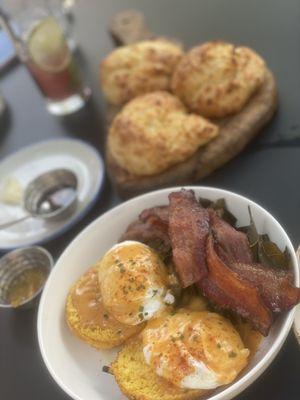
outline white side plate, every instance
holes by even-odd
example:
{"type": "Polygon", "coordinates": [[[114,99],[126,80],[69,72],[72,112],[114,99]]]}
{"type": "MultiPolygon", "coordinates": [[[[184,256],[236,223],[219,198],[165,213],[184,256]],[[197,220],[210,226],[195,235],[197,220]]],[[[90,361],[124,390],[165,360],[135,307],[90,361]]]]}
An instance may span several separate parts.
{"type": "MultiPolygon", "coordinates": [[[[95,201],[103,182],[104,176],[104,166],[101,158],[97,151],[91,146],[80,140],[70,139],[57,139],[55,140],[43,141],[20,150],[3,160],[0,165],[0,186],[3,181],[9,177],[15,177],[21,184],[23,188],[33,179],[39,175],[49,170],[59,168],[67,168],[73,171],[77,175],[78,181],[78,205],[74,214],[67,220],[55,222],[50,222],[32,218],[20,223],[0,231],[0,249],[5,250],[28,245],[45,242],[58,236],[67,230],[86,214],[95,201]]],[[[13,220],[24,215],[24,211],[21,206],[11,206],[0,202],[0,224],[13,220]]]]}

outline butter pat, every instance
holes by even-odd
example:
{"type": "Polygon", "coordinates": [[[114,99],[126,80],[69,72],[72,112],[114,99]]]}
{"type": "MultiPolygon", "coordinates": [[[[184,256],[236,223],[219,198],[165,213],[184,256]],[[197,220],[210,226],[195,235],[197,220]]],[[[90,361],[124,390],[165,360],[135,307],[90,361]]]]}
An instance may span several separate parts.
{"type": "Polygon", "coordinates": [[[6,178],[3,182],[1,186],[0,193],[0,201],[7,204],[12,205],[19,205],[22,203],[23,193],[23,189],[20,183],[14,176],[6,178]]]}

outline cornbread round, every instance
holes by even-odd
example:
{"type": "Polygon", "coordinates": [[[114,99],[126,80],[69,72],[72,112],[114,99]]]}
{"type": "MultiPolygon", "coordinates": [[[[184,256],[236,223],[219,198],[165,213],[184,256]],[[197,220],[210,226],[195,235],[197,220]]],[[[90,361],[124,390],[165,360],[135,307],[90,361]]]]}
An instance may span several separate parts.
{"type": "Polygon", "coordinates": [[[158,90],[169,90],[172,76],[174,69],[182,57],[183,52],[180,46],[170,41],[163,39],[138,42],[131,45],[121,47],[115,50],[106,57],[102,62],[100,66],[100,79],[102,88],[105,96],[108,102],[115,105],[120,105],[139,95],[158,90]]]}
{"type": "Polygon", "coordinates": [[[130,337],[140,332],[144,325],[135,327],[122,324],[117,321],[108,313],[103,309],[102,302],[98,280],[98,271],[95,266],[86,272],[71,288],[66,301],[66,320],[71,330],[80,338],[92,346],[101,349],[108,349],[119,345],[123,343],[130,337]],[[84,296],[84,308],[80,307],[76,297],[79,294],[84,296]],[[84,311],[89,307],[92,308],[89,311],[94,319],[88,320],[87,315],[84,315],[84,311]],[[95,318],[95,316],[100,318],[95,318]]]}
{"type": "Polygon", "coordinates": [[[183,400],[196,399],[211,392],[207,390],[196,390],[182,389],[177,387],[163,378],[159,377],[146,363],[144,359],[142,340],[136,338],[128,342],[119,353],[117,358],[112,365],[110,369],[123,393],[130,399],[135,400],[183,400]]]}
{"type": "Polygon", "coordinates": [[[195,153],[199,147],[206,144],[218,134],[218,127],[200,116],[193,114],[188,114],[186,109],[177,97],[165,91],[159,91],[140,96],[129,102],[114,119],[111,125],[108,136],[108,147],[111,154],[118,165],[132,174],[139,176],[147,176],[160,173],[172,166],[185,160],[195,153]]]}
{"type": "Polygon", "coordinates": [[[231,114],[237,113],[242,109],[253,93],[261,87],[264,81],[266,73],[266,68],[265,63],[259,55],[249,48],[245,47],[237,47],[233,44],[221,41],[211,41],[203,44],[192,49],[185,55],[177,66],[172,79],[172,90],[186,105],[189,109],[206,117],[213,118],[224,117],[231,114]]]}

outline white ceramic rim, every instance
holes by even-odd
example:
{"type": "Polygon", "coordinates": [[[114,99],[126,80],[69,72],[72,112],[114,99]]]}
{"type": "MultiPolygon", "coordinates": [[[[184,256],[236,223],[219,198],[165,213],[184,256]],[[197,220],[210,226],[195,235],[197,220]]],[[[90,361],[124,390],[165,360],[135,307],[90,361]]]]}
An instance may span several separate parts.
{"type": "MultiPolygon", "coordinates": [[[[293,327],[293,331],[297,340],[297,341],[300,346],[300,304],[298,304],[295,308],[295,313],[293,327]]],[[[296,250],[296,254],[298,261],[299,266],[300,264],[300,246],[298,246],[298,249],[296,250]]]]}
{"type": "MultiPolygon", "coordinates": [[[[229,400],[236,396],[253,383],[253,381],[261,375],[275,358],[282,346],[292,326],[295,313],[295,306],[292,310],[288,311],[286,320],[278,336],[274,342],[272,347],[264,357],[246,374],[220,392],[207,398],[207,400],[229,400]]],[[[61,255],[59,259],[65,256],[68,252],[71,245],[81,238],[89,228],[95,224],[99,219],[111,213],[119,213],[123,206],[128,203],[137,201],[148,196],[154,196],[159,193],[169,193],[173,191],[177,191],[182,188],[194,190],[204,189],[221,195],[224,193],[232,194],[242,198],[248,202],[250,206],[253,205],[257,207],[267,214],[277,227],[282,230],[286,241],[292,250],[291,256],[294,267],[295,284],[299,286],[299,271],[297,257],[293,246],[285,230],[275,218],[264,208],[250,199],[244,196],[234,192],[217,188],[204,186],[177,186],[153,191],[133,198],[107,211],[92,222],[77,235],[64,251],[61,255]]],[[[68,386],[64,384],[56,374],[51,365],[44,350],[43,340],[41,332],[42,330],[42,315],[47,291],[56,266],[56,263],[48,279],[43,291],[39,306],[37,323],[38,341],[42,357],[50,374],[57,384],[74,400],[82,400],[81,397],[77,396],[68,386]]]]}
{"type": "Polygon", "coordinates": [[[296,308],[294,320],[293,327],[293,331],[297,341],[300,347],[300,331],[298,326],[296,323],[296,319],[299,318],[300,320],[300,311],[299,304],[296,308]]]}

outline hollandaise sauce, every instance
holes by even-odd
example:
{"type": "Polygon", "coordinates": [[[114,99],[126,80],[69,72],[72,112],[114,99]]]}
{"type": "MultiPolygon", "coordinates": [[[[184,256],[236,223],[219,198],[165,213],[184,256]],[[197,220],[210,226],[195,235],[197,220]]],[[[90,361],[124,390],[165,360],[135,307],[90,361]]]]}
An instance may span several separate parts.
{"type": "Polygon", "coordinates": [[[247,365],[249,350],[244,345],[238,333],[230,322],[218,314],[204,311],[196,312],[183,309],[173,316],[167,316],[150,321],[143,333],[143,350],[146,363],[152,367],[158,374],[179,387],[189,389],[212,389],[224,384],[232,382],[240,371],[247,365]]]}
{"type": "Polygon", "coordinates": [[[99,326],[114,329],[112,330],[117,330],[118,334],[122,335],[123,333],[119,322],[105,310],[102,300],[98,279],[98,274],[96,269],[92,269],[81,281],[73,294],[72,298],[75,308],[76,308],[81,319],[81,323],[86,327],[92,327],[99,326]]]}

